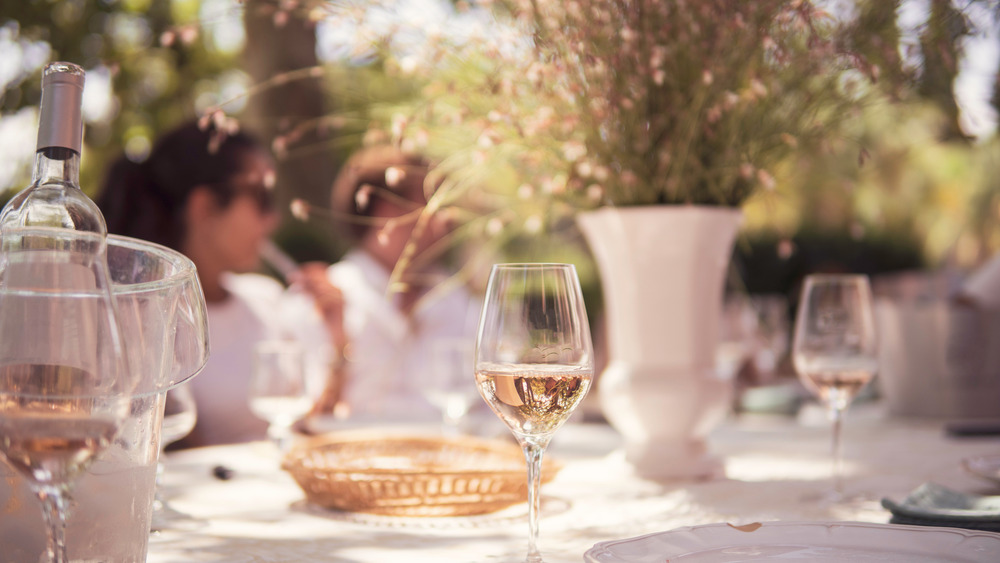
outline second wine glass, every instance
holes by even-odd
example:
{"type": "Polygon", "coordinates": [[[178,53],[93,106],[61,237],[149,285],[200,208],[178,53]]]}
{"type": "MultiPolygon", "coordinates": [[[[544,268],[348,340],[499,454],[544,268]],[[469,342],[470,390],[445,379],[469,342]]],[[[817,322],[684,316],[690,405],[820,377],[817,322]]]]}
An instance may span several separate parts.
{"type": "Polygon", "coordinates": [[[250,407],[254,414],[269,423],[268,434],[282,452],[287,449],[291,434],[292,425],[309,412],[312,402],[307,391],[303,347],[295,341],[272,340],[258,343],[253,350],[253,370],[249,397],[250,407]]]}
{"type": "Polygon", "coordinates": [[[197,412],[195,400],[188,384],[182,384],[168,391],[164,397],[164,412],[160,434],[160,448],[156,471],[156,488],[153,505],[152,531],[156,532],[169,527],[187,516],[173,509],[168,503],[162,492],[164,467],[162,461],[166,447],[190,434],[197,421],[197,412]]]}
{"type": "Polygon", "coordinates": [[[431,404],[441,411],[445,432],[451,434],[460,434],[462,430],[462,423],[479,397],[475,383],[468,376],[474,369],[474,342],[470,339],[454,339],[444,338],[432,342],[430,367],[427,371],[421,388],[424,395],[431,404]]]}
{"type": "Polygon", "coordinates": [[[587,394],[593,379],[593,354],[589,325],[575,268],[568,264],[500,264],[493,267],[478,331],[475,360],[475,377],[480,393],[490,407],[511,430],[523,449],[528,469],[529,531],[527,562],[536,563],[543,561],[537,546],[540,499],[539,494],[542,456],[555,431],[565,422],[587,394]]]}
{"type": "Polygon", "coordinates": [[[841,432],[843,413],[854,398],[873,379],[878,367],[876,330],[873,311],[871,292],[867,278],[860,275],[811,275],[806,278],[798,308],[793,346],[793,359],[800,381],[827,406],[833,428],[832,447],[833,469],[833,483],[832,500],[838,501],[843,499],[841,432]]]}

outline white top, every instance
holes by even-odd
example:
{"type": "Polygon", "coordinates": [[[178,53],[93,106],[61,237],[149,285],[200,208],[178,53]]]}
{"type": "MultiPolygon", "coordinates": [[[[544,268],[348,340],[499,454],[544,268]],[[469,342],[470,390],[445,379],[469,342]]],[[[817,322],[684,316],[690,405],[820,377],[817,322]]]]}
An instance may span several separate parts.
{"type": "Polygon", "coordinates": [[[311,357],[307,358],[312,380],[311,391],[315,392],[326,373],[321,367],[329,361],[330,340],[321,318],[308,297],[294,290],[286,290],[273,278],[256,274],[226,274],[222,281],[230,295],[224,302],[208,304],[210,354],[204,370],[190,382],[197,409],[196,433],[199,444],[219,444],[243,442],[262,439],[266,436],[267,423],[255,416],[249,408],[249,390],[252,373],[252,354],[255,345],[260,341],[279,339],[301,341],[311,357]]]}
{"type": "MultiPolygon", "coordinates": [[[[328,269],[329,280],[342,291],[345,301],[345,328],[349,341],[347,380],[344,391],[352,420],[367,419],[399,421],[438,421],[442,414],[427,401],[420,389],[426,384],[434,346],[446,340],[463,340],[473,345],[481,304],[462,287],[420,300],[409,317],[400,312],[396,301],[387,292],[391,273],[363,251],[353,251],[328,269]]],[[[471,372],[467,375],[471,383],[474,376],[471,372]]]]}
{"type": "Polygon", "coordinates": [[[995,256],[970,275],[962,285],[961,292],[973,300],[980,308],[995,309],[1000,309],[1000,256],[995,256]]]}

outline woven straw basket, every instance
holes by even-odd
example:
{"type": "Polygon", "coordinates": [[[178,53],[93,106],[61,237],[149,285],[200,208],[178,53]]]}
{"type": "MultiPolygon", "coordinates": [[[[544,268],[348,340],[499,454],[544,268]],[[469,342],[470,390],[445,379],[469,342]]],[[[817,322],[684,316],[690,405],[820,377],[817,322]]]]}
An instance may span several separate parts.
{"type": "MultiPolygon", "coordinates": [[[[513,444],[470,437],[408,436],[368,433],[331,434],[317,438],[292,450],[285,458],[283,468],[291,474],[304,491],[309,502],[326,508],[393,516],[464,516],[490,513],[527,500],[527,489],[525,460],[520,448],[513,444]]],[[[543,464],[542,481],[551,480],[557,470],[555,465],[547,461],[543,464]]]]}

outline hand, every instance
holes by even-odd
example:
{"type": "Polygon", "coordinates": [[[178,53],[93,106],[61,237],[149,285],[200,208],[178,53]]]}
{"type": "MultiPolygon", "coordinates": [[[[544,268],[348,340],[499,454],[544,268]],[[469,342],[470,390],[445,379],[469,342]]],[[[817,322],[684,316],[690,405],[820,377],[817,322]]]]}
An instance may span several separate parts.
{"type": "Polygon", "coordinates": [[[332,414],[340,402],[346,375],[346,366],[345,353],[348,343],[346,332],[344,328],[344,300],[342,291],[331,283],[327,275],[327,265],[319,262],[310,262],[301,265],[292,282],[303,289],[311,296],[329,331],[336,355],[323,391],[313,406],[308,416],[332,414]]]}
{"type": "Polygon", "coordinates": [[[338,411],[338,405],[343,409],[346,405],[341,404],[343,385],[346,377],[345,362],[340,361],[333,364],[324,388],[321,394],[314,404],[308,416],[318,416],[334,414],[338,411]]]}
{"type": "Polygon", "coordinates": [[[310,262],[301,265],[291,281],[306,291],[312,298],[331,336],[332,342],[337,352],[341,356],[347,344],[347,338],[344,326],[344,299],[341,290],[331,283],[327,275],[327,265],[319,262],[310,262]]]}

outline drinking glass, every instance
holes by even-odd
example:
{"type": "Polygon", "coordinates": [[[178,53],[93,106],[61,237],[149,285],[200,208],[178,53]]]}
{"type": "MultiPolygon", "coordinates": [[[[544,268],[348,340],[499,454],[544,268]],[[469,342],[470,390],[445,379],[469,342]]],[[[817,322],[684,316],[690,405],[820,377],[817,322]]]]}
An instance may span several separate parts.
{"type": "Polygon", "coordinates": [[[160,436],[160,448],[156,471],[157,477],[156,489],[153,506],[153,518],[152,531],[157,531],[167,527],[172,523],[185,516],[168,505],[161,492],[163,468],[162,459],[165,449],[168,445],[185,437],[193,430],[197,420],[196,404],[189,385],[183,384],[168,391],[164,399],[164,415],[162,420],[160,436]]]}
{"type": "Polygon", "coordinates": [[[593,379],[593,352],[589,325],[575,268],[568,264],[497,264],[492,269],[478,331],[475,359],[475,378],[480,393],[494,413],[508,426],[523,449],[527,464],[529,515],[528,563],[538,563],[543,560],[537,547],[540,475],[542,456],[555,431],[566,421],[588,392],[593,379]]]}
{"type": "Polygon", "coordinates": [[[275,340],[259,342],[253,349],[253,370],[250,389],[250,407],[254,414],[269,423],[268,434],[281,451],[287,449],[293,424],[308,413],[312,405],[312,401],[307,391],[307,384],[304,361],[304,348],[298,343],[293,341],[275,340]]]}
{"type": "Polygon", "coordinates": [[[193,430],[197,420],[197,413],[196,404],[190,388],[187,384],[182,384],[168,391],[165,398],[164,415],[161,427],[160,439],[161,451],[168,445],[185,437],[193,430]]]}
{"type": "Polygon", "coordinates": [[[462,422],[479,396],[475,383],[467,376],[474,371],[474,340],[457,338],[435,340],[431,345],[431,357],[430,366],[422,385],[422,392],[429,402],[440,410],[446,431],[458,434],[462,422]]]}
{"type": "Polygon", "coordinates": [[[2,274],[0,278],[0,457],[26,478],[41,504],[47,531],[46,557],[55,562],[67,561],[65,530],[72,486],[103,451],[109,448],[127,419],[136,377],[127,369],[125,349],[118,323],[115,303],[111,296],[105,257],[105,238],[97,233],[70,232],[49,228],[28,228],[3,231],[2,274]]]}
{"type": "Polygon", "coordinates": [[[826,405],[832,424],[832,501],[843,499],[841,432],[843,413],[852,400],[874,376],[877,370],[877,344],[871,292],[867,277],[859,275],[811,275],[806,278],[798,308],[793,346],[793,362],[799,377],[805,386],[826,405]]]}
{"type": "Polygon", "coordinates": [[[761,382],[772,379],[777,370],[779,364],[788,350],[789,343],[788,300],[784,295],[776,294],[751,296],[751,303],[756,313],[758,321],[757,335],[758,343],[758,348],[754,357],[754,363],[757,374],[761,382]]]}

